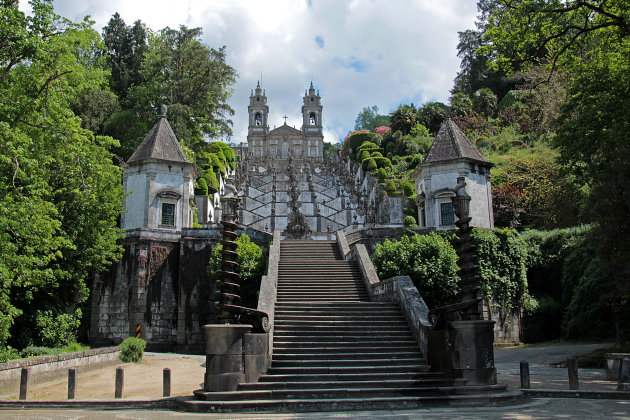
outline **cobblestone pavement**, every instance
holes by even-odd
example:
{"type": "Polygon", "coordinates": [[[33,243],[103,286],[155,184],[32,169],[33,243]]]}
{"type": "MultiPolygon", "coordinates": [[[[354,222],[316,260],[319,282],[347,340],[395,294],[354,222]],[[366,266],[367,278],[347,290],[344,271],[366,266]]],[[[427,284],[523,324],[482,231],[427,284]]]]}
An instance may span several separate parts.
{"type": "Polygon", "coordinates": [[[14,410],[0,411],[0,418],[8,420],[81,420],[126,419],[152,420],[167,419],[241,419],[245,420],[262,419],[391,419],[399,420],[412,419],[482,419],[486,420],[503,419],[619,419],[630,419],[630,401],[578,399],[537,399],[532,402],[522,405],[505,407],[453,408],[439,408],[404,411],[340,412],[321,413],[249,414],[199,414],[165,411],[140,411],[136,410],[114,411],[66,410],[14,410]]]}

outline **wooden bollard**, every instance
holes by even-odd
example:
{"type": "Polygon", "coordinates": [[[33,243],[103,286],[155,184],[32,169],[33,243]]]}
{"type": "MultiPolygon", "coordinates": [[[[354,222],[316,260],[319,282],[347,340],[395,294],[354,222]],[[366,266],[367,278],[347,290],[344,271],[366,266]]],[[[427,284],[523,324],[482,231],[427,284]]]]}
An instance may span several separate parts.
{"type": "Polygon", "coordinates": [[[569,382],[569,390],[579,390],[578,366],[577,359],[574,357],[570,357],[572,358],[567,359],[567,363],[569,382]]]}
{"type": "Polygon", "coordinates": [[[76,393],[76,388],[77,372],[76,368],[69,368],[68,371],[68,399],[75,399],[76,393]]]}
{"type": "Polygon", "coordinates": [[[624,357],[621,361],[620,365],[618,385],[617,388],[618,391],[630,391],[630,357],[624,357]]]}
{"type": "Polygon", "coordinates": [[[123,367],[117,367],[116,369],[115,382],[115,398],[122,398],[123,393],[124,377],[124,371],[123,367]]]}
{"type": "Polygon", "coordinates": [[[22,368],[21,371],[20,388],[19,395],[19,399],[22,400],[27,400],[28,388],[29,368],[22,368]]]}
{"type": "Polygon", "coordinates": [[[163,371],[163,397],[170,397],[171,391],[171,370],[168,368],[164,368],[163,371]]]}
{"type": "Polygon", "coordinates": [[[526,361],[521,361],[520,364],[520,374],[521,388],[524,389],[530,389],[531,385],[530,380],[529,363],[526,361]]]}

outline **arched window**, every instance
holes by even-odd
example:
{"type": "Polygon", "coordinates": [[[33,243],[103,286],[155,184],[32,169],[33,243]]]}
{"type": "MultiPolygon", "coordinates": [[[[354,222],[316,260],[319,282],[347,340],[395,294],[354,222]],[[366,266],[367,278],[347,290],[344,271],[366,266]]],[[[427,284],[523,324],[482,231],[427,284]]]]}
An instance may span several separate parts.
{"type": "Polygon", "coordinates": [[[262,115],[260,113],[256,113],[255,116],[255,125],[257,126],[261,126],[262,124],[262,115]]]}
{"type": "Polygon", "coordinates": [[[316,114],[313,112],[311,112],[309,118],[309,124],[312,125],[316,125],[316,114]]]}

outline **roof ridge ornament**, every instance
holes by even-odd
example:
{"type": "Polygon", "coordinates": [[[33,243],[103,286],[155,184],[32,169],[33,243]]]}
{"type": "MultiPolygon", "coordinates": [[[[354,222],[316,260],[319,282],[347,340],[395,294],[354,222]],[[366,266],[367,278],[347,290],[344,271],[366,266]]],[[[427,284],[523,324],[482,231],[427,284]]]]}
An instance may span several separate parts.
{"type": "Polygon", "coordinates": [[[164,104],[162,104],[161,107],[161,118],[166,118],[167,114],[167,106],[164,104]]]}

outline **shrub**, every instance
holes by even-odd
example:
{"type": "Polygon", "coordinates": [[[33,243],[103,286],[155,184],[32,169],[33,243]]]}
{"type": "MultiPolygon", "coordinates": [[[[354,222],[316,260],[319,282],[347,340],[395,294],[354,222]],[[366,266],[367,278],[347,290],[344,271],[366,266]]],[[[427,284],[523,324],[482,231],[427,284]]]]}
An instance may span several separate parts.
{"type": "Polygon", "coordinates": [[[408,275],[411,279],[430,308],[434,308],[453,303],[458,291],[457,277],[456,273],[457,269],[456,261],[457,255],[454,249],[447,240],[436,234],[432,233],[427,235],[404,236],[399,242],[392,242],[387,240],[382,244],[376,246],[372,259],[376,269],[381,279],[402,275],[408,275]]]}
{"type": "Polygon", "coordinates": [[[383,156],[380,152],[376,151],[374,152],[372,152],[371,155],[373,157],[383,157],[383,156]]]}
{"type": "Polygon", "coordinates": [[[205,179],[207,187],[207,192],[211,195],[217,193],[219,190],[220,185],[218,179],[216,175],[212,170],[212,168],[210,168],[210,169],[204,172],[203,177],[205,179]]]}
{"type": "Polygon", "coordinates": [[[365,170],[367,170],[369,172],[375,171],[377,169],[377,165],[374,159],[373,158],[369,158],[365,160],[364,159],[363,163],[365,170]]]}
{"type": "Polygon", "coordinates": [[[19,354],[16,349],[11,348],[13,347],[8,346],[5,348],[0,348],[0,363],[2,363],[6,362],[10,360],[17,359],[20,357],[19,354]]]}
{"type": "Polygon", "coordinates": [[[143,356],[143,353],[146,347],[146,341],[140,338],[128,337],[119,345],[120,353],[120,359],[124,362],[132,362],[137,363],[141,361],[143,356]]]}
{"type": "Polygon", "coordinates": [[[384,168],[379,168],[377,172],[377,176],[380,182],[382,182],[387,178],[387,174],[384,168]]]}
{"type": "Polygon", "coordinates": [[[368,151],[361,151],[359,154],[359,161],[362,162],[366,159],[370,158],[370,155],[368,151]]]}
{"type": "Polygon", "coordinates": [[[51,310],[37,311],[36,318],[36,324],[39,331],[41,344],[50,347],[62,347],[66,346],[70,343],[76,342],[76,333],[80,323],[82,313],[81,309],[77,309],[73,314],[64,313],[56,314],[51,310]]]}
{"type": "Polygon", "coordinates": [[[409,215],[404,218],[404,223],[403,223],[405,227],[416,227],[418,226],[416,222],[416,220],[414,216],[409,215]]]}
{"type": "Polygon", "coordinates": [[[203,178],[198,179],[196,184],[195,187],[195,192],[194,190],[195,195],[208,195],[208,185],[206,180],[202,177],[203,178]]]}
{"type": "Polygon", "coordinates": [[[390,195],[391,195],[395,194],[397,190],[394,182],[390,180],[387,184],[386,187],[386,192],[390,195]]]}
{"type": "Polygon", "coordinates": [[[408,181],[404,179],[401,183],[401,187],[404,195],[407,197],[411,197],[415,193],[413,185],[408,181]]]}

